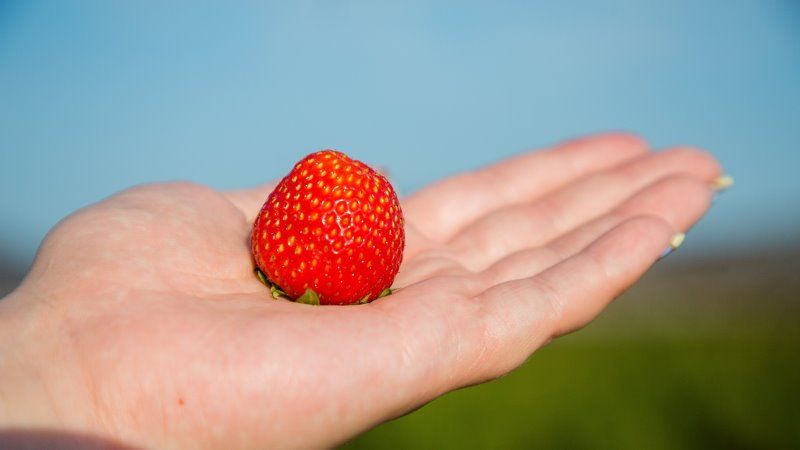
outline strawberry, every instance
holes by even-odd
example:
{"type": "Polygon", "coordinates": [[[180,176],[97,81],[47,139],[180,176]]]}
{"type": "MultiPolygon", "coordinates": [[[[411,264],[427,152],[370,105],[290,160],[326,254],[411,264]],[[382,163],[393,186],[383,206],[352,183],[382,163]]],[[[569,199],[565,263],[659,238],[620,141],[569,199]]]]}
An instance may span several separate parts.
{"type": "Polygon", "coordinates": [[[287,176],[283,178],[265,202],[253,225],[251,240],[252,251],[257,267],[273,286],[273,290],[303,303],[336,304],[367,303],[386,293],[399,270],[405,241],[403,216],[396,194],[387,179],[365,164],[335,150],[323,150],[309,155],[298,162],[287,176]]]}

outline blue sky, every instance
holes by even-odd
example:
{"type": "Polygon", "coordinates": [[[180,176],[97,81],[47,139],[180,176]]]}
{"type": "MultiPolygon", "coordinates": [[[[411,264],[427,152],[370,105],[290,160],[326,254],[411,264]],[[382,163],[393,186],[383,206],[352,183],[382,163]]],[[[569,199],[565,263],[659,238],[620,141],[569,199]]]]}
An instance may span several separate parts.
{"type": "Polygon", "coordinates": [[[659,146],[689,143],[716,153],[738,183],[687,238],[688,251],[703,252],[736,247],[797,242],[800,233],[800,5],[797,1],[419,2],[247,2],[230,5],[205,2],[3,2],[0,9],[0,257],[27,266],[46,231],[67,213],[135,183],[186,178],[220,188],[247,186],[281,175],[301,155],[325,147],[339,148],[363,160],[389,167],[401,191],[408,193],[440,177],[573,136],[605,129],[633,129],[659,146]]]}

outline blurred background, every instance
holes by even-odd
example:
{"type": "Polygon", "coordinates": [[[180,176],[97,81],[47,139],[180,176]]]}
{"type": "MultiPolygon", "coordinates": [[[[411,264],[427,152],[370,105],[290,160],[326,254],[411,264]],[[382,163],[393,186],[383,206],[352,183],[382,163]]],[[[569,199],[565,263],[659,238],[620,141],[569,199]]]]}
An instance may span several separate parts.
{"type": "Polygon", "coordinates": [[[800,448],[800,147],[800,4],[797,0],[541,2],[530,1],[276,2],[24,2],[0,1],[0,296],[16,287],[47,230],[68,213],[133,184],[184,178],[220,188],[245,187],[282,175],[302,155],[325,147],[339,148],[360,159],[389,168],[400,193],[408,193],[444,176],[585,133],[614,129],[633,130],[659,147],[688,143],[713,151],[738,183],[689,234],[683,248],[663,261],[588,328],[545,347],[519,370],[496,382],[451,393],[410,415],[381,426],[348,444],[350,448],[714,448],[800,448]]]}

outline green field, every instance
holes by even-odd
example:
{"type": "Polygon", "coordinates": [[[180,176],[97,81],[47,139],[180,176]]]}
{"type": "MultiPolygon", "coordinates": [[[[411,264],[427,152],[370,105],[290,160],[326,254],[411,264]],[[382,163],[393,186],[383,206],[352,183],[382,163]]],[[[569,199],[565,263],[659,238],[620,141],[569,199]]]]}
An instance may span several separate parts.
{"type": "Polygon", "coordinates": [[[534,355],[524,366],[500,380],[451,393],[409,415],[382,425],[347,444],[344,448],[431,448],[700,449],[725,449],[800,448],[800,283],[794,256],[789,260],[769,260],[778,266],[769,270],[759,258],[720,265],[701,263],[672,265],[659,270],[619,301],[595,323],[576,334],[559,339],[534,355]]]}

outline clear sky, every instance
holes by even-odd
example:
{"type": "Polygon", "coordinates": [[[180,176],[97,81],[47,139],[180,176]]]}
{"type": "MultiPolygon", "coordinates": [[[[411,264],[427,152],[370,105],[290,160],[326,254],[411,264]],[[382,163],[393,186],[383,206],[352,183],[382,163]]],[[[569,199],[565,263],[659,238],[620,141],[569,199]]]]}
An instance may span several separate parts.
{"type": "Polygon", "coordinates": [[[605,129],[633,129],[659,146],[688,143],[711,149],[737,181],[737,187],[718,201],[710,215],[687,238],[688,251],[704,252],[746,245],[783,244],[800,237],[800,1],[720,1],[412,2],[186,2],[0,2],[0,257],[28,265],[44,233],[65,214],[130,185],[157,180],[188,179],[220,188],[248,186],[280,175],[304,154],[325,147],[339,148],[362,160],[389,167],[401,191],[408,193],[439,177],[576,135],[605,129]]]}

